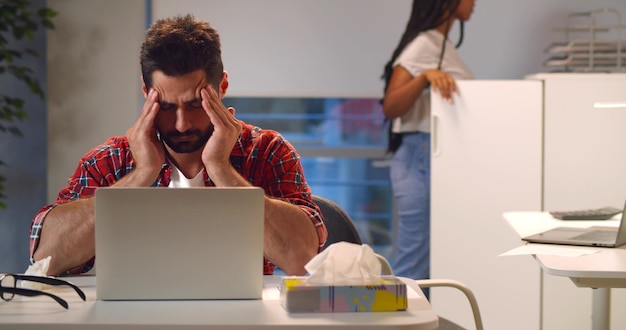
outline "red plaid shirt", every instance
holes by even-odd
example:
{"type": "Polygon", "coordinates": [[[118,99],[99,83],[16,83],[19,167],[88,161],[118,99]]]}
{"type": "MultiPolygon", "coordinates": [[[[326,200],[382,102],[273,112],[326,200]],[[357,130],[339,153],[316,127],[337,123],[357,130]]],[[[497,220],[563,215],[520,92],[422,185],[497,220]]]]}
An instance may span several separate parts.
{"type": "MultiPolygon", "coordinates": [[[[311,190],[305,179],[299,155],[290,143],[275,131],[261,129],[242,122],[242,132],[231,153],[230,162],[235,169],[254,186],[262,187],[267,195],[287,201],[298,206],[306,212],[317,230],[320,250],[327,239],[327,231],[319,207],[311,200],[311,190]]],[[[48,212],[57,205],[82,198],[93,196],[97,188],[112,185],[132,170],[134,163],[128,141],[125,136],[112,137],[83,156],[73,175],[68,179],[68,186],[61,190],[55,202],[42,208],[33,218],[30,231],[30,262],[34,262],[33,255],[38,245],[42,226],[48,212]]],[[[166,162],[153,186],[158,187],[167,187],[170,182],[172,168],[166,162]]],[[[68,274],[84,273],[92,269],[95,260],[95,256],[85,264],[68,271],[68,274]]],[[[264,266],[263,271],[265,275],[272,275],[275,267],[265,257],[263,261],[264,266]]],[[[204,171],[205,187],[215,185],[204,171]]]]}

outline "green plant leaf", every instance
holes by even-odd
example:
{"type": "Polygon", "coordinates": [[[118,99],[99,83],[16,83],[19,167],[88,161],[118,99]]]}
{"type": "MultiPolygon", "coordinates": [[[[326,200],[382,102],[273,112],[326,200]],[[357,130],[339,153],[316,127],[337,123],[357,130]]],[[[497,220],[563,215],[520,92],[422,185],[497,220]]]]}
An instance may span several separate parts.
{"type": "MultiPolygon", "coordinates": [[[[26,39],[28,41],[34,41],[38,28],[51,29],[55,27],[51,19],[59,14],[46,6],[35,10],[30,0],[0,0],[0,75],[9,74],[18,80],[24,82],[31,92],[43,99],[45,94],[31,68],[14,64],[15,60],[24,56],[39,57],[39,53],[30,47],[23,49],[13,49],[9,39],[16,40],[26,39]]],[[[0,133],[7,133],[17,136],[22,136],[21,132],[15,125],[5,125],[14,121],[28,118],[28,113],[24,110],[25,100],[5,94],[7,90],[0,88],[0,133]]],[[[6,208],[6,197],[3,193],[6,189],[5,182],[6,178],[0,175],[0,208],[6,208]]],[[[0,161],[0,165],[7,166],[4,162],[0,161]]]]}
{"type": "MultiPolygon", "coordinates": [[[[7,205],[1,200],[6,199],[6,195],[3,193],[1,192],[5,190],[5,183],[6,179],[4,176],[0,175],[0,208],[2,208],[6,209],[7,207],[7,205]]],[[[4,166],[5,164],[4,162],[0,160],[0,166],[4,166]]]]}
{"type": "Polygon", "coordinates": [[[30,55],[34,57],[39,57],[39,52],[33,49],[29,48],[27,48],[26,50],[25,48],[25,52],[30,55]]]}
{"type": "Polygon", "coordinates": [[[23,136],[21,131],[15,126],[12,126],[8,128],[8,132],[17,137],[21,137],[23,136]]]}
{"type": "Polygon", "coordinates": [[[56,26],[52,23],[53,22],[49,20],[46,20],[42,21],[42,23],[44,27],[44,28],[49,29],[54,29],[55,27],[56,26]]]}

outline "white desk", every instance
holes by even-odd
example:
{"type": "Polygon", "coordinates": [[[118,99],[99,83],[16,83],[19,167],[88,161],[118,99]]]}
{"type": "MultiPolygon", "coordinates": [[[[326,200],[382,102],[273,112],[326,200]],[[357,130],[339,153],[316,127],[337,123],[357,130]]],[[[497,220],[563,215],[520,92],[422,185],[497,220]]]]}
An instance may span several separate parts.
{"type": "MultiPolygon", "coordinates": [[[[574,257],[567,257],[551,255],[534,255],[535,259],[546,273],[570,278],[577,287],[592,288],[592,329],[599,329],[608,330],[610,326],[610,288],[626,288],[626,245],[616,248],[603,248],[567,246],[563,246],[569,249],[590,249],[597,250],[597,253],[574,257]]],[[[620,224],[618,219],[614,219],[602,221],[561,221],[552,217],[546,212],[507,212],[503,216],[516,232],[522,237],[537,233],[559,226],[579,227],[583,228],[593,226],[609,226],[616,227],[620,224]]]]}
{"type": "Polygon", "coordinates": [[[288,314],[280,304],[278,287],[280,276],[266,276],[264,280],[263,299],[227,301],[223,300],[185,301],[96,301],[95,276],[66,278],[81,287],[87,295],[87,301],[83,302],[72,290],[56,288],[48,291],[59,295],[68,301],[70,307],[67,311],[49,297],[17,297],[11,302],[0,301],[0,329],[55,329],[64,330],[72,328],[85,329],[191,329],[213,329],[229,327],[227,329],[254,329],[265,328],[296,329],[318,328],[347,330],[352,329],[372,328],[383,329],[435,329],[438,325],[438,318],[414,281],[403,279],[408,285],[408,310],[403,312],[337,313],[312,313],[288,314]]]}

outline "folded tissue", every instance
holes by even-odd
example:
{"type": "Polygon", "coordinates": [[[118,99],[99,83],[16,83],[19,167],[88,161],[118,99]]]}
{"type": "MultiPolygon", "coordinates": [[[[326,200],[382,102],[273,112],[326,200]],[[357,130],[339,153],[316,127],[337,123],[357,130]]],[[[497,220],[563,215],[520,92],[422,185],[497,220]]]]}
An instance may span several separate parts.
{"type": "MultiPolygon", "coordinates": [[[[27,268],[24,274],[26,275],[39,276],[47,276],[47,272],[50,264],[51,256],[42,259],[35,262],[27,268]]],[[[42,283],[30,281],[20,281],[20,286],[23,288],[35,290],[43,290],[50,287],[50,286],[42,283]]]]}
{"type": "Polygon", "coordinates": [[[407,306],[406,286],[403,281],[393,276],[381,276],[381,265],[376,254],[370,246],[343,242],[339,242],[329,246],[305,265],[309,276],[287,276],[282,279],[281,290],[281,303],[288,312],[368,312],[401,311],[406,310],[407,306]]]}

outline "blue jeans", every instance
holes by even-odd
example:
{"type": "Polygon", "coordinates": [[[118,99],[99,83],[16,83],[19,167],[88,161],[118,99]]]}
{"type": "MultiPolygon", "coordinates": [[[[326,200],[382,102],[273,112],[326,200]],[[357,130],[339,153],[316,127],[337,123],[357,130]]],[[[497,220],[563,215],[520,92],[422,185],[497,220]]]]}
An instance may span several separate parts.
{"type": "Polygon", "coordinates": [[[393,269],[396,275],[416,279],[426,279],[430,277],[430,134],[426,133],[405,134],[401,145],[392,158],[390,168],[391,183],[398,214],[398,226],[393,269]]]}

